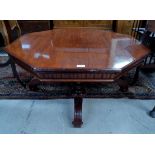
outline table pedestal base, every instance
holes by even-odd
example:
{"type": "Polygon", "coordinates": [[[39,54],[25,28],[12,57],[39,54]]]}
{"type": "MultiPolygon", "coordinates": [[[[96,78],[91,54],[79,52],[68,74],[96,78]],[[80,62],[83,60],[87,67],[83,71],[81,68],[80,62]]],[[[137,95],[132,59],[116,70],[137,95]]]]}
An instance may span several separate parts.
{"type": "Polygon", "coordinates": [[[75,97],[74,100],[74,119],[72,123],[74,126],[74,127],[78,127],[78,128],[82,126],[83,122],[82,121],[82,104],[83,98],[81,97],[75,97]]]}
{"type": "MultiPolygon", "coordinates": [[[[83,96],[85,93],[85,89],[84,91],[80,85],[80,83],[76,83],[73,88],[73,94],[75,95],[74,98],[74,118],[72,122],[73,126],[77,128],[80,128],[81,127],[83,123],[82,118],[82,108],[83,96]]],[[[120,78],[117,82],[117,83],[119,86],[121,91],[123,92],[127,92],[128,90],[128,82],[126,81],[122,78],[120,78]]],[[[34,78],[29,82],[29,89],[32,91],[37,91],[38,89],[37,85],[41,83],[42,82],[38,79],[34,78]]],[[[154,110],[154,117],[155,115],[155,108],[154,110]]]]}

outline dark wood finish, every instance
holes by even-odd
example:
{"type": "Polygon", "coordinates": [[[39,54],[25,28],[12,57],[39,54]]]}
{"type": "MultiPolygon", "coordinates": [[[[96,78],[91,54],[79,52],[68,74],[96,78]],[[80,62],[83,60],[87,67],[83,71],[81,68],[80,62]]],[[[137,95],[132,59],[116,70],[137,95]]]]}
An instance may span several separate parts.
{"type": "Polygon", "coordinates": [[[82,118],[82,109],[83,95],[86,93],[82,86],[81,87],[80,83],[76,83],[74,84],[72,90],[73,88],[74,100],[74,121],[73,119],[72,123],[74,126],[75,127],[81,127],[83,123],[82,118]]]}
{"type": "Polygon", "coordinates": [[[22,34],[25,34],[34,32],[38,32],[48,30],[53,28],[53,22],[48,20],[18,20],[19,25],[21,28],[22,34]]]}
{"type": "Polygon", "coordinates": [[[72,123],[74,126],[75,127],[81,127],[83,123],[82,120],[82,102],[83,98],[81,97],[75,97],[74,100],[74,119],[72,123]]]}
{"type": "MultiPolygon", "coordinates": [[[[124,35],[112,32],[103,31],[101,30],[83,29],[77,28],[79,29],[59,29],[48,31],[38,32],[25,35],[11,44],[6,47],[6,51],[11,55],[23,62],[30,67],[36,72],[46,71],[48,74],[48,71],[61,71],[59,72],[66,71],[92,71],[90,72],[96,71],[113,72],[118,73],[124,70],[128,67],[135,64],[138,60],[142,60],[149,54],[149,49],[139,44],[141,43],[127,35],[124,35]],[[85,65],[85,67],[77,67],[77,65],[85,65]]],[[[44,75],[40,74],[41,78],[44,75]]]]}
{"type": "Polygon", "coordinates": [[[20,78],[18,73],[16,69],[16,65],[14,60],[13,57],[10,57],[10,62],[13,73],[14,76],[23,87],[26,88],[26,84],[23,82],[22,81],[20,78]]]}
{"type": "MultiPolygon", "coordinates": [[[[35,90],[38,83],[69,82],[74,82],[75,84],[85,82],[118,82],[121,91],[127,91],[129,85],[122,78],[128,71],[135,67],[139,66],[143,61],[149,54],[149,49],[146,47],[140,44],[140,42],[129,36],[112,32],[107,32],[107,31],[91,29],[79,28],[69,28],[65,29],[57,29],[46,31],[33,33],[25,35],[6,47],[6,51],[14,58],[15,62],[28,71],[33,74],[34,78],[29,84],[30,89],[35,90]]],[[[85,92],[80,88],[75,86],[75,112],[73,124],[77,127],[82,125],[82,94],[85,92]]]]}
{"type": "Polygon", "coordinates": [[[10,43],[11,43],[15,40],[21,35],[20,28],[19,29],[18,25],[14,25],[16,26],[13,28],[12,28],[9,20],[4,20],[4,23],[7,31],[9,42],[10,43]]]}
{"type": "Polygon", "coordinates": [[[112,30],[115,32],[117,32],[117,23],[118,21],[117,20],[113,20],[112,26],[112,30]]]}
{"type": "Polygon", "coordinates": [[[53,20],[50,20],[49,23],[49,29],[53,30],[52,29],[54,28],[54,24],[53,20]]]}
{"type": "Polygon", "coordinates": [[[28,86],[29,84],[29,89],[32,91],[37,91],[38,89],[38,87],[37,87],[40,82],[38,79],[34,78],[29,82],[28,86]]]}
{"type": "Polygon", "coordinates": [[[120,88],[120,91],[125,92],[129,91],[128,90],[128,82],[121,78],[120,79],[119,78],[117,82],[120,88]]]}

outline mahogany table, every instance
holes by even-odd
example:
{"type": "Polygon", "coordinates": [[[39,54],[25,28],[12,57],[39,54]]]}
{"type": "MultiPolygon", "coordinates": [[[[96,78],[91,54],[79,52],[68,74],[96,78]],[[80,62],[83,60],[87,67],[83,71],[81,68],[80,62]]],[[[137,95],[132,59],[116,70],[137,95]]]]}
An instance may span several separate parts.
{"type": "MultiPolygon", "coordinates": [[[[15,63],[19,65],[32,74],[34,78],[29,82],[29,87],[31,90],[35,90],[40,82],[42,83],[65,82],[71,82],[75,83],[75,87],[76,91],[74,99],[74,119],[72,123],[76,127],[81,127],[82,123],[82,107],[83,91],[79,84],[84,82],[88,83],[101,82],[99,83],[108,82],[117,82],[120,87],[120,90],[127,91],[128,87],[127,81],[125,81],[121,78],[130,70],[135,67],[139,67],[142,63],[144,59],[148,56],[149,50],[138,41],[130,37],[130,36],[107,31],[91,29],[81,28],[67,28],[65,29],[57,29],[46,31],[32,33],[22,36],[6,47],[7,53],[11,56],[12,60],[12,65],[19,81],[21,83],[24,85],[21,81],[16,70],[15,63]]],[[[135,78],[137,78],[138,73],[137,71],[135,78]]]]}

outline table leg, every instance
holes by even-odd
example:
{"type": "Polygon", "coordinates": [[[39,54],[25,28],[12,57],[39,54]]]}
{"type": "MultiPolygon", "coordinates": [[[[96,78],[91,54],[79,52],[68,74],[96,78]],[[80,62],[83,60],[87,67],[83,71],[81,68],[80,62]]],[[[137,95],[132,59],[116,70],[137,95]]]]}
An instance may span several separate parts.
{"type": "Polygon", "coordinates": [[[28,85],[30,90],[33,91],[37,91],[38,89],[37,85],[41,82],[37,79],[33,78],[29,83],[28,85]]]}
{"type": "Polygon", "coordinates": [[[15,63],[13,59],[11,58],[10,57],[10,62],[13,73],[14,76],[21,85],[25,88],[26,88],[26,84],[20,79],[18,72],[17,72],[15,63]]]}
{"type": "Polygon", "coordinates": [[[72,123],[74,126],[75,127],[79,127],[79,129],[82,125],[83,124],[82,119],[82,102],[83,98],[81,97],[75,97],[74,100],[74,119],[72,123]]]}
{"type": "Polygon", "coordinates": [[[122,79],[119,79],[117,82],[120,88],[120,91],[125,92],[129,91],[128,90],[128,82],[122,79]]]}
{"type": "Polygon", "coordinates": [[[155,118],[155,106],[149,113],[149,115],[153,118],[155,118]]]}

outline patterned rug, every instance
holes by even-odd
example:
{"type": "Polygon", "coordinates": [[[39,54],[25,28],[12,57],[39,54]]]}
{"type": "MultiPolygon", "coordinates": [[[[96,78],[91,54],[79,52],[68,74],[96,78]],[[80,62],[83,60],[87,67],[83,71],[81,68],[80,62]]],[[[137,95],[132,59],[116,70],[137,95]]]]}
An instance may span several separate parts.
{"type": "MultiPolygon", "coordinates": [[[[10,66],[0,68],[0,99],[42,99],[63,98],[71,98],[74,96],[73,85],[72,83],[68,84],[63,84],[61,83],[49,85],[39,85],[39,91],[35,92],[29,90],[29,88],[23,88],[13,76],[12,71],[10,66]]],[[[82,84],[82,87],[85,91],[84,97],[87,98],[119,98],[150,99],[155,99],[155,71],[153,72],[143,72],[141,71],[139,76],[139,80],[133,85],[129,85],[129,89],[128,92],[123,93],[119,91],[119,87],[116,83],[110,84],[106,84],[102,83],[98,84],[93,83],[91,84],[85,84],[87,83],[82,84]]],[[[18,71],[22,80],[26,82],[28,81],[31,75],[27,72],[18,66],[17,67],[18,71]]],[[[130,84],[132,81],[133,77],[135,70],[136,69],[134,69],[130,71],[126,77],[130,84]]],[[[0,57],[0,62],[5,61],[3,60],[8,58],[6,57],[0,57]]]]}

